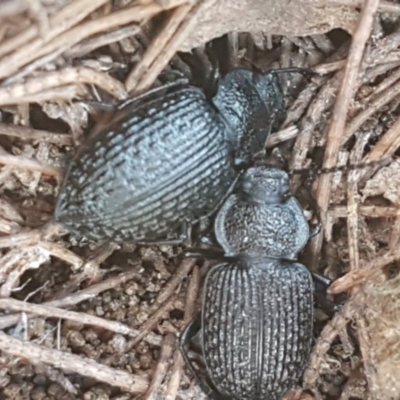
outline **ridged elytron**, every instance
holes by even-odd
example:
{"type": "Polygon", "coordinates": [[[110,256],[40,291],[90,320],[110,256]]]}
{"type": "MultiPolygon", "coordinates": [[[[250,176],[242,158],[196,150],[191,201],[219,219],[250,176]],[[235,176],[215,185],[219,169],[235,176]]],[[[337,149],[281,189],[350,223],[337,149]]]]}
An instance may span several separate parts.
{"type": "Polygon", "coordinates": [[[285,118],[285,105],[277,74],[273,72],[262,73],[244,69],[234,69],[219,82],[215,96],[209,100],[201,89],[189,85],[188,81],[183,79],[150,91],[121,105],[110,123],[98,133],[89,137],[78,150],[69,167],[60,191],[54,217],[71,232],[96,241],[110,241],[161,242],[171,239],[180,241],[180,235],[192,224],[216,211],[234,184],[241,166],[250,162],[253,155],[263,149],[268,135],[285,118]]]}

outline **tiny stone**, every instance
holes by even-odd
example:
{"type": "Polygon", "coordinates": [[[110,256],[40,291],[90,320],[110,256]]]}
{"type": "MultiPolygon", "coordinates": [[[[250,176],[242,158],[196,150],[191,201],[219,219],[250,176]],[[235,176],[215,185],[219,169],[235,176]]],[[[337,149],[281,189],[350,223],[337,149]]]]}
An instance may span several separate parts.
{"type": "Polygon", "coordinates": [[[9,385],[3,390],[3,394],[5,397],[5,399],[14,399],[20,392],[20,386],[14,383],[13,383],[9,385]]]}
{"type": "Polygon", "coordinates": [[[103,307],[99,306],[97,306],[96,309],[96,315],[99,316],[103,316],[105,313],[103,307]]]}
{"type": "Polygon", "coordinates": [[[153,360],[150,353],[146,353],[148,354],[141,355],[140,358],[140,364],[142,369],[146,370],[151,368],[153,361],[153,360]]]}
{"type": "Polygon", "coordinates": [[[142,341],[136,346],[137,354],[139,354],[141,355],[149,353],[150,349],[149,345],[143,341],[142,341]]]}
{"type": "Polygon", "coordinates": [[[134,282],[135,283],[132,283],[128,286],[125,288],[125,292],[128,296],[132,296],[136,294],[138,290],[139,285],[138,284],[134,282]]]}
{"type": "Polygon", "coordinates": [[[146,312],[141,311],[136,315],[136,319],[139,324],[142,324],[146,322],[147,321],[149,316],[146,312]]]}
{"type": "Polygon", "coordinates": [[[38,374],[33,378],[33,382],[38,386],[43,386],[47,383],[47,379],[44,375],[40,374],[38,374]]]}
{"type": "Polygon", "coordinates": [[[76,321],[67,320],[63,322],[63,330],[74,330],[79,331],[83,329],[84,328],[84,324],[76,322],[76,321]]]}
{"type": "Polygon", "coordinates": [[[120,335],[121,334],[117,334],[113,336],[109,343],[112,348],[118,353],[124,353],[126,350],[127,342],[124,336],[120,335]]]}
{"type": "Polygon", "coordinates": [[[11,380],[11,377],[8,374],[0,376],[0,388],[4,388],[5,386],[6,388],[7,384],[8,386],[11,380]]]}
{"type": "Polygon", "coordinates": [[[131,400],[132,398],[129,394],[125,394],[123,395],[117,396],[112,399],[114,400],[131,400]]]}
{"type": "Polygon", "coordinates": [[[81,347],[86,343],[85,339],[81,333],[79,332],[73,331],[72,330],[68,336],[70,346],[75,347],[81,347]]]}
{"type": "Polygon", "coordinates": [[[107,303],[111,302],[112,298],[111,293],[112,292],[108,291],[103,294],[102,299],[103,303],[107,304],[107,303]]]}
{"type": "Polygon", "coordinates": [[[107,310],[110,310],[114,312],[115,311],[121,308],[121,304],[120,302],[116,300],[112,300],[108,305],[107,310]]]}
{"type": "Polygon", "coordinates": [[[88,329],[82,332],[83,336],[86,340],[88,342],[96,346],[97,346],[101,343],[100,342],[99,338],[96,332],[92,329],[88,329]]]}
{"type": "Polygon", "coordinates": [[[42,387],[35,387],[30,394],[30,398],[33,400],[42,400],[46,399],[47,395],[44,388],[42,387]]]}
{"type": "Polygon", "coordinates": [[[53,396],[57,398],[59,398],[63,395],[65,391],[64,388],[57,383],[52,383],[49,387],[47,391],[48,394],[53,396]]]}
{"type": "Polygon", "coordinates": [[[84,400],[109,400],[110,398],[109,396],[104,389],[100,388],[92,388],[92,389],[85,393],[83,397],[84,400]]]}
{"type": "Polygon", "coordinates": [[[129,304],[128,302],[129,307],[133,307],[139,304],[140,304],[140,300],[138,296],[133,295],[129,297],[129,304]]]}

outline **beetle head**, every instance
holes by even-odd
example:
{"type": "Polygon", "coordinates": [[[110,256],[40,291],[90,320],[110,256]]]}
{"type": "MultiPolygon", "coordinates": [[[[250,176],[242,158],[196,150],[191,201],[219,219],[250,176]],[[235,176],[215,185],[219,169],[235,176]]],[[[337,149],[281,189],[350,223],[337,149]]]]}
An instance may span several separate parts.
{"type": "Polygon", "coordinates": [[[272,72],[266,73],[255,72],[247,69],[233,69],[219,83],[218,90],[212,101],[226,124],[230,135],[229,139],[233,142],[237,159],[247,162],[257,153],[263,150],[269,133],[280,125],[285,117],[285,105],[284,96],[280,86],[278,76],[272,72]]]}
{"type": "Polygon", "coordinates": [[[290,193],[289,175],[284,171],[274,167],[268,166],[257,166],[248,169],[243,175],[241,179],[241,190],[248,198],[255,202],[272,204],[281,203],[285,200],[290,193]]]}

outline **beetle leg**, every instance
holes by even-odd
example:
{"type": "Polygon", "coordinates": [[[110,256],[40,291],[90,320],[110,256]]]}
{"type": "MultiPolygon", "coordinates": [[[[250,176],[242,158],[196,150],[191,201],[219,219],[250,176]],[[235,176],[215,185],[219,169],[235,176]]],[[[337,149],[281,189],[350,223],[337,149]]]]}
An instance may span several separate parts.
{"type": "Polygon", "coordinates": [[[190,246],[192,241],[191,242],[192,230],[192,225],[188,224],[187,222],[183,222],[180,227],[181,231],[180,232],[179,238],[183,244],[190,246]]]}
{"type": "Polygon", "coordinates": [[[145,240],[134,242],[138,245],[149,246],[163,246],[161,245],[170,246],[174,246],[183,244],[181,239],[172,239],[170,240],[153,240],[155,241],[149,240],[145,240]]]}
{"type": "Polygon", "coordinates": [[[318,284],[320,288],[316,288],[315,298],[318,305],[328,316],[332,316],[341,309],[342,305],[340,304],[336,304],[332,301],[327,298],[326,289],[332,284],[332,280],[324,276],[312,272],[313,279],[317,286],[318,284]]]}
{"type": "Polygon", "coordinates": [[[318,235],[322,230],[322,224],[318,222],[317,224],[311,226],[311,230],[310,234],[309,239],[313,238],[313,237],[318,235]]]}
{"type": "Polygon", "coordinates": [[[202,244],[204,244],[210,247],[216,247],[216,243],[211,236],[212,235],[209,235],[201,237],[200,242],[202,244]]]}
{"type": "Polygon", "coordinates": [[[210,212],[198,219],[194,221],[193,220],[193,224],[197,223],[201,220],[208,218],[214,215],[225,202],[235,189],[240,177],[241,177],[241,173],[238,173],[234,180],[223,197],[210,212]]]}
{"type": "Polygon", "coordinates": [[[141,245],[147,246],[158,245],[158,246],[163,245],[167,245],[171,246],[180,245],[184,244],[189,245],[191,244],[191,225],[190,225],[185,222],[181,224],[180,228],[180,232],[178,238],[174,239],[156,240],[145,240],[137,241],[136,244],[141,245]]]}
{"type": "Polygon", "coordinates": [[[304,76],[305,78],[310,79],[311,77],[317,75],[315,74],[317,73],[312,70],[307,68],[297,67],[287,67],[283,68],[279,68],[274,70],[269,71],[272,73],[278,74],[283,73],[298,73],[304,76]]]}
{"type": "Polygon", "coordinates": [[[166,71],[164,71],[159,75],[158,80],[162,81],[163,85],[167,85],[170,83],[174,83],[179,80],[186,81],[188,80],[184,73],[176,69],[170,69],[166,71]]]}
{"type": "Polygon", "coordinates": [[[180,349],[187,364],[190,364],[188,357],[188,355],[185,349],[185,347],[201,329],[201,321],[199,313],[184,329],[181,334],[179,338],[179,341],[180,349]]]}
{"type": "Polygon", "coordinates": [[[218,44],[221,40],[216,39],[216,40],[209,42],[205,45],[205,52],[207,55],[211,64],[210,68],[206,73],[206,79],[205,86],[204,90],[209,101],[216,95],[221,77],[221,61],[219,56],[219,52],[217,48],[218,44]]]}
{"type": "Polygon", "coordinates": [[[222,249],[216,248],[211,248],[213,249],[207,248],[208,249],[202,248],[197,248],[193,247],[182,251],[178,256],[178,258],[179,262],[183,260],[185,258],[198,258],[211,259],[220,259],[224,258],[224,253],[222,249]]]}
{"type": "Polygon", "coordinates": [[[330,285],[331,285],[333,281],[329,278],[322,275],[316,273],[312,273],[313,278],[314,282],[323,286],[325,291],[330,285]]]}
{"type": "Polygon", "coordinates": [[[207,373],[206,368],[204,368],[205,376],[204,378],[200,376],[194,365],[192,361],[189,357],[189,353],[186,349],[186,346],[190,345],[191,340],[196,336],[201,329],[201,319],[199,313],[184,329],[179,338],[179,345],[182,356],[187,366],[196,380],[201,389],[210,399],[217,400],[229,400],[230,397],[225,396],[218,391],[213,384],[210,379],[207,373]]]}
{"type": "Polygon", "coordinates": [[[89,100],[85,102],[86,106],[92,107],[92,109],[99,112],[110,111],[115,111],[117,105],[115,104],[92,100],[89,100]]]}

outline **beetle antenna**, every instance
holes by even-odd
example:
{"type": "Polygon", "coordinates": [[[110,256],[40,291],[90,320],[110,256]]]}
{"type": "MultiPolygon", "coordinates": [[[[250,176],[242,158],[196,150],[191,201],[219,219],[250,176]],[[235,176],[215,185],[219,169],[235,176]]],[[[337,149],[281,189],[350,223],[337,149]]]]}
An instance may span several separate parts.
{"type": "Polygon", "coordinates": [[[249,58],[243,55],[242,59],[249,63],[252,67],[254,71],[259,73],[261,74],[272,73],[276,74],[285,73],[299,73],[301,74],[308,79],[317,73],[312,70],[308,68],[298,67],[286,67],[274,69],[268,69],[264,70],[259,67],[254,61],[249,58]]]}
{"type": "Polygon", "coordinates": [[[387,165],[395,159],[392,157],[385,157],[383,159],[347,165],[341,166],[336,166],[328,168],[310,169],[305,168],[303,169],[295,169],[290,172],[289,176],[300,175],[310,175],[310,173],[316,176],[323,174],[341,172],[345,172],[372,167],[378,167],[376,166],[382,167],[387,165]]]}

